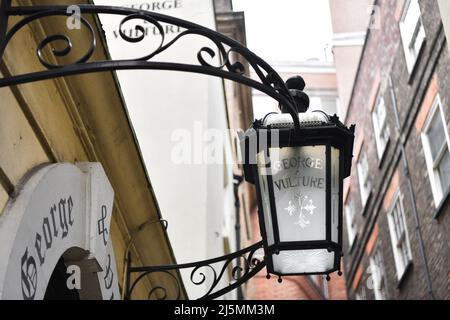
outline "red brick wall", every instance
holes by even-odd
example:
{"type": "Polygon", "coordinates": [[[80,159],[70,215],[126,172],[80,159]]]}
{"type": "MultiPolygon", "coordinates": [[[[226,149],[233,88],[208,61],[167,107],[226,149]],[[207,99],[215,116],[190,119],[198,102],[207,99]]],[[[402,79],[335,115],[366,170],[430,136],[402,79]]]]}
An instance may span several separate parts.
{"type": "MultiPolygon", "coordinates": [[[[448,280],[448,255],[442,253],[449,253],[450,197],[438,208],[434,202],[421,137],[424,123],[437,92],[442,100],[442,109],[446,125],[450,131],[450,53],[443,29],[437,1],[419,1],[422,20],[425,29],[426,41],[413,73],[409,74],[406,64],[403,44],[400,35],[399,21],[406,0],[383,0],[376,3],[381,22],[379,26],[369,29],[366,42],[347,115],[346,124],[356,124],[354,156],[356,161],[360,148],[360,141],[364,140],[361,148],[367,155],[372,188],[371,196],[364,206],[361,202],[357,168],[353,162],[348,198],[352,199],[356,214],[357,238],[350,248],[346,230],[343,234],[345,269],[349,298],[354,298],[358,283],[365,284],[371,275],[367,270],[370,263],[369,255],[378,238],[386,276],[387,299],[430,299],[425,262],[429,271],[434,297],[441,299],[449,299],[448,280]],[[387,215],[397,189],[402,193],[406,227],[412,255],[412,266],[399,284],[387,215]],[[380,95],[384,98],[387,112],[387,126],[390,131],[390,141],[381,160],[378,156],[371,112],[378,83],[380,95]],[[404,145],[409,171],[405,171],[400,143],[404,145]],[[394,106],[398,112],[399,131],[398,133],[394,106]],[[412,184],[412,194],[408,183],[412,184]]],[[[365,286],[367,299],[374,299],[374,292],[365,286]]]]}
{"type": "Polygon", "coordinates": [[[330,275],[331,279],[328,283],[328,299],[333,300],[347,300],[347,293],[345,277],[343,276],[339,276],[336,274],[332,274],[334,275],[330,275]]]}
{"type": "Polygon", "coordinates": [[[247,288],[247,299],[262,300],[316,300],[322,299],[321,297],[310,285],[304,277],[284,277],[282,283],[278,283],[276,277],[272,277],[268,280],[265,275],[265,270],[251,280],[247,288]]]}

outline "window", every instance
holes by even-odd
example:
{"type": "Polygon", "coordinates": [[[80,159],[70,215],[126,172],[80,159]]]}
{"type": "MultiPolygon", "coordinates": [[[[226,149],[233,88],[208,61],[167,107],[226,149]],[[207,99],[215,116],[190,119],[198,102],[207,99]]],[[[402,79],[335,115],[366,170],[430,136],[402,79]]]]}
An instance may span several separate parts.
{"type": "Polygon", "coordinates": [[[390,133],[387,125],[386,112],[386,108],[384,98],[380,95],[377,100],[375,107],[372,113],[372,118],[374,127],[376,146],[377,148],[378,158],[381,159],[386,148],[387,142],[388,142],[390,133]]]}
{"type": "Polygon", "coordinates": [[[356,300],[367,300],[366,291],[366,289],[363,284],[361,284],[358,290],[355,295],[356,300]]]}
{"type": "Polygon", "coordinates": [[[357,165],[358,176],[360,189],[361,201],[363,207],[365,207],[365,205],[370,194],[371,188],[371,182],[369,174],[369,169],[368,160],[366,152],[362,152],[357,165]]]}
{"type": "Polygon", "coordinates": [[[400,280],[404,273],[408,265],[412,259],[408,235],[405,220],[404,210],[403,207],[402,196],[398,190],[391,210],[388,216],[388,220],[389,226],[392,245],[393,249],[398,281],[400,280]]]}
{"type": "Polygon", "coordinates": [[[425,39],[425,33],[421,17],[421,14],[418,0],[407,0],[404,8],[403,15],[400,22],[400,30],[408,71],[411,73],[417,60],[419,54],[425,39]]]}
{"type": "Polygon", "coordinates": [[[357,228],[355,216],[355,210],[354,205],[352,199],[349,199],[346,204],[344,208],[344,212],[346,221],[348,237],[349,245],[350,249],[351,248],[353,244],[356,237],[357,232],[357,228]]]}
{"type": "Polygon", "coordinates": [[[436,208],[440,203],[444,195],[448,191],[450,184],[450,163],[449,140],[446,124],[444,120],[444,115],[439,95],[437,95],[431,109],[422,134],[422,140],[433,196],[436,208]]]}
{"type": "Polygon", "coordinates": [[[379,240],[374,248],[373,252],[370,258],[370,263],[373,283],[373,287],[376,300],[383,300],[387,299],[386,278],[384,263],[381,250],[379,240]]]}

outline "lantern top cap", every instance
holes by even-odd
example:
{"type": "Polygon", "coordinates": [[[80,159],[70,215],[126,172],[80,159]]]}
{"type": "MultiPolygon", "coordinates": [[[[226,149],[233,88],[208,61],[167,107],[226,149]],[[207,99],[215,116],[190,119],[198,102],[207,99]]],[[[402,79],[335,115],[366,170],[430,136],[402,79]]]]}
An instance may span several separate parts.
{"type": "MultiPolygon", "coordinates": [[[[303,113],[299,113],[298,116],[301,127],[319,126],[330,123],[330,116],[323,112],[324,111],[316,110],[303,113]]],[[[287,128],[293,126],[293,120],[291,114],[281,113],[271,113],[266,115],[262,122],[263,126],[270,126],[273,128],[287,128]]]]}

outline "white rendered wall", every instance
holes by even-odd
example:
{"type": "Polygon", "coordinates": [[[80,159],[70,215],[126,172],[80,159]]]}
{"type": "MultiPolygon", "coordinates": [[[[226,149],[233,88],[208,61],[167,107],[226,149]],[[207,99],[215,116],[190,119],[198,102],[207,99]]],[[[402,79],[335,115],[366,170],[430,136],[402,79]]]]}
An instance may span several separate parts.
{"type": "MultiPolygon", "coordinates": [[[[213,128],[223,130],[227,128],[225,110],[223,85],[221,79],[187,73],[152,70],[117,71],[122,91],[130,116],[162,215],[169,223],[168,233],[178,264],[223,255],[223,234],[231,232],[230,239],[234,245],[234,222],[227,221],[234,215],[231,165],[227,166],[226,175],[222,165],[208,165],[202,158],[207,141],[202,137],[206,129],[213,128]],[[174,164],[172,155],[174,148],[186,145],[192,142],[191,154],[182,159],[190,159],[190,163],[174,164]],[[224,175],[228,176],[228,186],[224,187],[224,175]]],[[[129,59],[149,54],[160,40],[158,35],[147,36],[142,42],[130,44],[117,37],[117,29],[121,18],[116,16],[102,15],[100,19],[104,28],[110,53],[113,59],[125,58],[129,59]]],[[[215,30],[215,20],[212,1],[197,0],[170,1],[175,7],[156,11],[160,13],[175,16],[215,30]]],[[[202,46],[215,47],[211,42],[197,36],[189,36],[151,60],[192,63],[198,65],[197,53],[202,46]]],[[[190,298],[195,298],[205,292],[206,286],[194,286],[190,280],[190,272],[182,272],[183,279],[190,298]]],[[[123,0],[95,0],[96,4],[127,6],[134,4],[145,4],[145,1],[123,0]]],[[[134,28],[136,22],[148,28],[151,35],[153,26],[138,20],[133,20],[126,23],[123,30],[134,28]]],[[[174,37],[178,32],[166,34],[166,42],[174,37]]],[[[230,149],[229,140],[224,140],[226,145],[225,149],[230,149]]]]}

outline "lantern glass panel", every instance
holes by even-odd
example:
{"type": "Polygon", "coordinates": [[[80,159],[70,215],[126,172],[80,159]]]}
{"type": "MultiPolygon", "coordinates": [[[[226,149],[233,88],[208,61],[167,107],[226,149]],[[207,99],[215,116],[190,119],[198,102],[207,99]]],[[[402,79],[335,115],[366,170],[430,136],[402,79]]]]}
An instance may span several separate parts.
{"type": "MultiPolygon", "coordinates": [[[[269,148],[270,166],[270,173],[268,181],[271,186],[274,197],[280,242],[326,240],[326,182],[325,145],[318,146],[309,146],[274,148],[269,148]]],[[[260,155],[258,165],[261,165],[262,156],[260,155]]]]}
{"type": "Polygon", "coordinates": [[[269,190],[268,186],[267,171],[265,167],[260,167],[258,171],[259,182],[259,186],[261,195],[262,208],[264,217],[264,222],[266,233],[267,241],[269,246],[274,244],[273,228],[272,223],[270,205],[269,190]]]}
{"type": "Polygon", "coordinates": [[[275,273],[284,274],[318,273],[326,272],[334,268],[335,254],[334,252],[328,252],[327,249],[311,249],[307,250],[293,250],[281,251],[277,256],[276,254],[272,255],[273,265],[275,273]]]}
{"type": "Polygon", "coordinates": [[[331,212],[331,238],[334,242],[338,243],[339,218],[340,196],[340,150],[334,147],[331,147],[331,212]]]}

